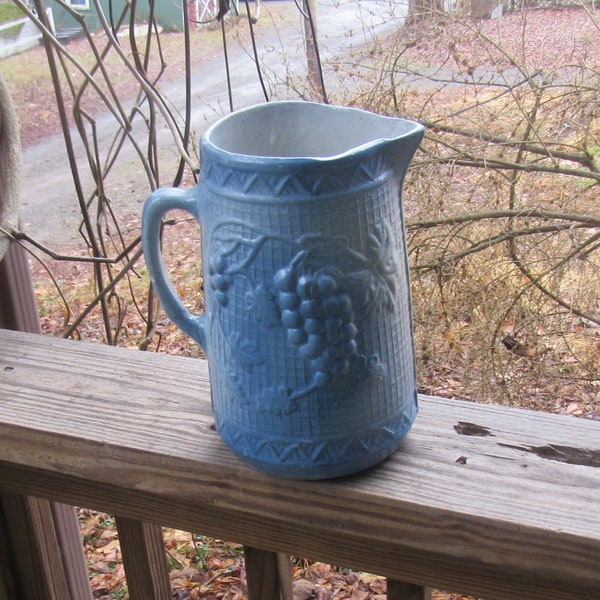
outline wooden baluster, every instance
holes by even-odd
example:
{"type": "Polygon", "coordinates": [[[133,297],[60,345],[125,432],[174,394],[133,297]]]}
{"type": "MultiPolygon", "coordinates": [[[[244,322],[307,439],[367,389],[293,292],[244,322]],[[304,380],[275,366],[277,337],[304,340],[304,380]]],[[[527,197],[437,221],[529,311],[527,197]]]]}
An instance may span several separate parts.
{"type": "Polygon", "coordinates": [[[292,564],[290,555],[283,553],[277,553],[278,563],[280,594],[281,600],[293,600],[292,564]]]}
{"type": "Polygon", "coordinates": [[[162,531],[160,526],[132,519],[116,516],[116,521],[130,600],[168,600],[172,598],[162,531]]]}
{"type": "Polygon", "coordinates": [[[387,600],[432,600],[432,593],[431,589],[416,585],[389,579],[387,581],[387,600]]]}
{"type": "Polygon", "coordinates": [[[70,593],[68,582],[61,556],[51,511],[51,505],[48,501],[37,498],[6,493],[1,496],[0,509],[4,518],[8,540],[2,540],[2,544],[8,546],[8,551],[12,553],[10,557],[12,563],[16,568],[15,579],[9,584],[18,586],[18,596],[32,600],[77,600],[70,593]]]}
{"type": "Polygon", "coordinates": [[[18,587],[14,570],[13,562],[14,558],[8,545],[9,533],[3,512],[2,503],[2,496],[0,496],[0,599],[4,600],[12,598],[18,598],[18,587]]]}
{"type": "Polygon", "coordinates": [[[248,600],[292,600],[291,571],[291,563],[288,555],[245,546],[244,551],[248,593],[248,600]]]}

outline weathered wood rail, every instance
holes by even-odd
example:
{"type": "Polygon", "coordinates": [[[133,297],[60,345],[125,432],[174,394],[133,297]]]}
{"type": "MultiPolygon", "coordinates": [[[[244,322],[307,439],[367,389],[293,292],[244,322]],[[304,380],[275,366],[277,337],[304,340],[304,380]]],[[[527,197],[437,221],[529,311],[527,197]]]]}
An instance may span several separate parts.
{"type": "MultiPolygon", "coordinates": [[[[425,598],[429,586],[482,596],[487,600],[592,600],[600,599],[600,423],[571,417],[422,396],[420,415],[400,450],[381,465],[357,476],[322,482],[282,481],[252,470],[232,456],[213,429],[210,408],[208,373],[205,361],[147,353],[0,330],[0,491],[40,497],[117,514],[126,539],[141,540],[141,546],[123,550],[128,578],[140,576],[140,564],[160,573],[150,575],[146,598],[164,597],[162,557],[151,554],[159,524],[239,542],[258,551],[266,573],[270,569],[267,559],[280,553],[293,554],[383,575],[390,579],[390,597],[405,599],[425,598]]],[[[256,599],[265,580],[249,584],[256,599]]]]}

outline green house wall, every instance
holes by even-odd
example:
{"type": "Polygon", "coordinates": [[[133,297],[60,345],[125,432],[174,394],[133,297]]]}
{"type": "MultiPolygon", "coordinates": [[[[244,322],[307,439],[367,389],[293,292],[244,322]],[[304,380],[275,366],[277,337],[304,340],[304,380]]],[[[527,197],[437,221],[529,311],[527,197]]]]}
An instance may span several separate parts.
{"type": "MultiPolygon", "coordinates": [[[[157,22],[165,31],[179,31],[183,29],[182,0],[156,0],[154,10],[154,15],[157,22]]],[[[46,6],[51,8],[55,25],[58,31],[79,28],[77,20],[72,16],[54,0],[46,0],[46,6]]],[[[114,22],[118,20],[126,4],[131,4],[125,0],[100,0],[100,4],[107,20],[111,22],[111,4],[112,6],[112,15],[114,22]]],[[[84,18],[86,24],[90,31],[94,31],[100,28],[101,21],[93,0],[89,0],[90,9],[76,9],[84,18]]],[[[140,0],[136,6],[136,21],[143,22],[149,19],[149,1],[140,0]]]]}

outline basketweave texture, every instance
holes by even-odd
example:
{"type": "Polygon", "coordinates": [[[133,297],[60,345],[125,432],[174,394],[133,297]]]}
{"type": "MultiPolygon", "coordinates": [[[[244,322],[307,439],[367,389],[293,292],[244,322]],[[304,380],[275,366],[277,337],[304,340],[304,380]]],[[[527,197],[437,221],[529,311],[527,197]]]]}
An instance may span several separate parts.
{"type": "Polygon", "coordinates": [[[203,197],[198,206],[205,239],[202,255],[210,257],[204,285],[214,292],[207,294],[208,349],[213,385],[213,405],[217,427],[225,442],[247,461],[283,476],[303,472],[305,477],[330,476],[334,469],[342,475],[378,461],[392,452],[416,416],[416,388],[411,327],[410,299],[399,181],[385,156],[377,155],[339,165],[311,165],[281,174],[206,164],[202,174],[203,197]]]}

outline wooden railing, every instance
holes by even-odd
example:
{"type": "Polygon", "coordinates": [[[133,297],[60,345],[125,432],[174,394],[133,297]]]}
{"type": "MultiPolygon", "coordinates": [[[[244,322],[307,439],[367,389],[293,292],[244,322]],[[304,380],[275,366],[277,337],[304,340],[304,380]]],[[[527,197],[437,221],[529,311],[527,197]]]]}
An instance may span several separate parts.
{"type": "Polygon", "coordinates": [[[420,415],[399,451],[379,466],[361,474],[337,480],[308,482],[277,479],[252,470],[236,459],[221,442],[212,425],[207,365],[201,360],[153,354],[2,330],[0,334],[0,491],[97,509],[116,515],[131,599],[170,598],[160,524],[235,541],[247,546],[249,598],[264,600],[289,595],[289,577],[281,557],[291,554],[388,576],[388,598],[410,600],[427,598],[431,586],[495,600],[599,600],[600,591],[600,423],[589,420],[439,398],[421,397],[420,415]]]}

